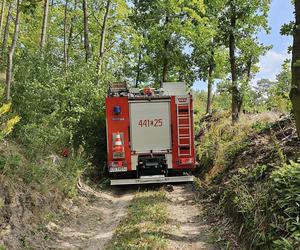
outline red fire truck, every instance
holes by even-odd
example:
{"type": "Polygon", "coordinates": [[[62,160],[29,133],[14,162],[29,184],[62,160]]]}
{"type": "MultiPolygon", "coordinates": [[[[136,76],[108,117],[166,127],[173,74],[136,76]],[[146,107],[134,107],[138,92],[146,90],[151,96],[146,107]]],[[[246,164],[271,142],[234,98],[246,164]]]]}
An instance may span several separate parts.
{"type": "Polygon", "coordinates": [[[106,104],[107,146],[107,168],[111,181],[111,185],[140,184],[152,183],[185,182],[193,181],[192,173],[195,168],[195,156],[193,122],[193,102],[192,95],[186,93],[186,87],[184,83],[163,83],[161,88],[157,90],[147,87],[142,90],[134,88],[128,88],[127,83],[110,83],[106,104]]]}

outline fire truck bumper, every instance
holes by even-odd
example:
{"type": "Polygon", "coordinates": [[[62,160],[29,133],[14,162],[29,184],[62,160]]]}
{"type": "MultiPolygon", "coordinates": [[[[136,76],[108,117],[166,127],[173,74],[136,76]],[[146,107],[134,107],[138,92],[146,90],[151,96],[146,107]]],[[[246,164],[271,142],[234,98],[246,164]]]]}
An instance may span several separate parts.
{"type": "Polygon", "coordinates": [[[141,176],[140,178],[134,179],[113,179],[111,180],[111,184],[112,186],[121,185],[143,184],[147,184],[164,183],[172,183],[189,182],[193,182],[194,178],[193,176],[182,176],[166,177],[163,175],[156,175],[152,176],[141,176]]]}

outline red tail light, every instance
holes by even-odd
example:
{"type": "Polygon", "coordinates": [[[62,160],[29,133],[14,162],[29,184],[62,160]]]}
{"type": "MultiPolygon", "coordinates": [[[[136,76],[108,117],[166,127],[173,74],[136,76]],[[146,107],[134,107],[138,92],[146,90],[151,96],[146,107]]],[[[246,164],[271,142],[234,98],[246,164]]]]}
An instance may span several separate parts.
{"type": "Polygon", "coordinates": [[[186,165],[193,164],[194,163],[193,158],[182,158],[178,160],[178,164],[181,165],[186,165]]]}

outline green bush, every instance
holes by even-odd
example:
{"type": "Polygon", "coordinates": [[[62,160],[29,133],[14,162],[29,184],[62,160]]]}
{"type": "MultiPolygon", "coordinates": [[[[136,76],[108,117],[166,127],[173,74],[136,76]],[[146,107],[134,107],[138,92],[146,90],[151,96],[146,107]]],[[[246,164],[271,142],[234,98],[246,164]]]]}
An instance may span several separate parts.
{"type": "Polygon", "coordinates": [[[105,156],[106,139],[105,126],[104,101],[106,85],[101,82],[97,85],[94,78],[95,68],[82,62],[82,64],[70,65],[67,76],[60,64],[60,59],[57,55],[46,52],[43,56],[39,53],[23,52],[18,58],[19,62],[15,70],[15,82],[13,92],[13,102],[15,110],[21,115],[22,121],[18,128],[17,138],[26,146],[30,148],[32,155],[37,156],[40,148],[42,154],[53,151],[62,146],[69,146],[75,149],[84,148],[86,155],[100,162],[105,162],[105,156]]]}
{"type": "Polygon", "coordinates": [[[282,246],[285,246],[284,249],[300,249],[300,213],[299,215],[300,207],[300,163],[291,162],[290,164],[286,164],[281,168],[276,171],[274,171],[271,177],[272,185],[272,190],[274,194],[273,204],[275,215],[276,213],[276,219],[272,225],[275,231],[275,235],[281,235],[280,239],[276,239],[274,242],[274,248],[279,249],[283,249],[282,246]]]}
{"type": "Polygon", "coordinates": [[[269,176],[270,169],[265,165],[258,165],[247,168],[241,168],[238,173],[231,177],[229,181],[226,185],[220,203],[227,215],[231,216],[241,228],[240,233],[251,248],[260,249],[298,249],[300,246],[300,228],[299,215],[300,193],[300,163],[291,162],[290,164],[286,164],[279,168],[274,170],[269,176]]]}
{"type": "Polygon", "coordinates": [[[14,182],[22,181],[28,187],[33,187],[41,192],[46,193],[52,190],[56,190],[61,192],[67,196],[72,196],[76,195],[76,185],[80,176],[84,170],[89,167],[90,163],[80,156],[78,155],[71,156],[67,158],[57,158],[54,162],[52,158],[36,161],[29,160],[16,150],[13,152],[9,152],[0,156],[0,175],[5,176],[14,182]]]}
{"type": "Polygon", "coordinates": [[[63,127],[59,124],[53,124],[53,126],[50,125],[49,122],[41,122],[40,124],[32,123],[25,124],[19,128],[18,133],[18,141],[22,143],[22,144],[26,146],[27,155],[32,159],[42,158],[43,157],[48,156],[54,153],[59,154],[62,152],[63,148],[70,146],[70,140],[71,136],[70,131],[63,127]]]}

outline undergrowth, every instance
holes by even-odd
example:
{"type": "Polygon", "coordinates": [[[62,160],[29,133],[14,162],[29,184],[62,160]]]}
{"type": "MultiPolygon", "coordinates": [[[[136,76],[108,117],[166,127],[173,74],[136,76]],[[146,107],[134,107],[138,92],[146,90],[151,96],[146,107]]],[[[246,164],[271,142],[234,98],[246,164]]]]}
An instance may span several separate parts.
{"type": "MultiPolygon", "coordinates": [[[[249,119],[247,116],[243,117],[240,123],[235,126],[231,126],[231,121],[229,116],[224,115],[220,116],[220,119],[211,126],[208,132],[204,134],[197,152],[199,156],[201,165],[201,173],[204,177],[205,181],[209,183],[215,178],[220,178],[222,173],[226,172],[231,165],[231,162],[234,157],[243,151],[249,145],[248,136],[251,134],[259,132],[268,127],[268,116],[261,120],[257,120],[258,118],[249,119]]],[[[201,125],[206,127],[206,124],[201,125]]]]}
{"type": "Polygon", "coordinates": [[[214,201],[218,203],[217,208],[222,210],[226,216],[230,217],[235,223],[240,240],[245,244],[247,249],[300,249],[300,180],[300,163],[288,160],[276,136],[269,123],[265,121],[243,121],[233,128],[226,119],[219,121],[204,135],[202,147],[199,149],[202,172],[200,186],[212,194],[214,201]],[[258,134],[265,138],[265,145],[259,144],[261,141],[253,142],[258,134]],[[256,154],[247,156],[248,152],[260,152],[261,159],[257,163],[256,154]],[[266,153],[266,159],[262,154],[266,153]]]}
{"type": "Polygon", "coordinates": [[[220,207],[240,225],[239,233],[243,240],[248,243],[251,248],[268,249],[299,249],[300,245],[300,228],[299,215],[300,193],[300,163],[290,162],[271,172],[270,176],[267,175],[268,167],[264,165],[253,166],[248,169],[241,168],[238,173],[231,177],[226,186],[220,202],[220,207]]]}
{"type": "Polygon", "coordinates": [[[137,193],[130,205],[127,217],[122,221],[115,232],[109,249],[114,250],[133,249],[165,249],[167,242],[164,236],[164,230],[167,224],[166,197],[165,191],[161,190],[159,191],[150,191],[137,193]]]}
{"type": "Polygon", "coordinates": [[[0,149],[1,154],[0,157],[0,175],[5,179],[11,183],[16,183],[21,182],[27,189],[32,188],[43,193],[47,193],[56,190],[68,197],[72,197],[76,195],[76,184],[82,172],[89,164],[84,158],[75,155],[67,158],[59,157],[54,155],[41,160],[34,160],[28,159],[18,147],[10,143],[9,148],[2,146],[0,149]]]}

